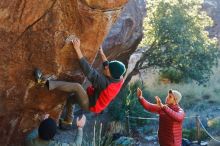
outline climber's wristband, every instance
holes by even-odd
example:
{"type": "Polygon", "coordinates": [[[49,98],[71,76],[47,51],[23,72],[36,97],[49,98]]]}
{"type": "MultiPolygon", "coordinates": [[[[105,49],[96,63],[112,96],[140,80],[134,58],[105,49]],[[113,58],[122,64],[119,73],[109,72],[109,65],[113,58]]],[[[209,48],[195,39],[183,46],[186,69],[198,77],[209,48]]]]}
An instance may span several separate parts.
{"type": "Polygon", "coordinates": [[[103,65],[104,68],[109,65],[109,61],[105,61],[104,60],[103,65]]]}

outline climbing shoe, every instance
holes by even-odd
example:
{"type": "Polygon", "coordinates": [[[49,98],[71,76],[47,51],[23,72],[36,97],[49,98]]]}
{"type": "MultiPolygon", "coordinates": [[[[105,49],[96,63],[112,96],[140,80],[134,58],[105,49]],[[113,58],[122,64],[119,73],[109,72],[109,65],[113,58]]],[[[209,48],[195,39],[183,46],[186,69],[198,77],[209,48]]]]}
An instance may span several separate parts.
{"type": "Polygon", "coordinates": [[[38,69],[35,69],[34,73],[35,79],[37,83],[38,84],[43,86],[44,85],[47,83],[48,83],[49,80],[56,80],[57,79],[55,75],[43,75],[42,71],[41,70],[37,68],[38,69]]]}
{"type": "Polygon", "coordinates": [[[72,127],[72,122],[68,122],[63,119],[59,119],[59,128],[65,130],[70,130],[72,127]]]}
{"type": "Polygon", "coordinates": [[[35,68],[34,75],[37,83],[40,83],[42,78],[42,74],[43,75],[41,70],[37,68],[36,70],[35,68]]]}

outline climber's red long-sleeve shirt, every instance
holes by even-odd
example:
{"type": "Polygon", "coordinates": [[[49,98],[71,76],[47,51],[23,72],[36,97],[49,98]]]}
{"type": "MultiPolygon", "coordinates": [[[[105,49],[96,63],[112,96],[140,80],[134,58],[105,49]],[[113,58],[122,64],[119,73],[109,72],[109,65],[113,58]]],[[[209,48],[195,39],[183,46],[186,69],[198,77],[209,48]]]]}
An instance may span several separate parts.
{"type": "Polygon", "coordinates": [[[84,57],[81,59],[80,60],[80,64],[83,72],[88,79],[92,84],[92,86],[89,86],[87,89],[87,93],[89,97],[90,107],[90,111],[95,113],[99,113],[105,109],[109,104],[116,96],[119,92],[124,82],[124,80],[122,79],[115,79],[106,77],[104,74],[100,73],[95,69],[91,67],[91,66],[84,57]]]}
{"type": "Polygon", "coordinates": [[[185,114],[183,110],[181,109],[179,105],[167,106],[165,106],[162,110],[159,106],[150,103],[143,98],[138,100],[140,101],[140,102],[145,109],[151,112],[159,114],[159,126],[158,135],[160,146],[181,146],[182,142],[182,125],[184,118],[185,114]]]}

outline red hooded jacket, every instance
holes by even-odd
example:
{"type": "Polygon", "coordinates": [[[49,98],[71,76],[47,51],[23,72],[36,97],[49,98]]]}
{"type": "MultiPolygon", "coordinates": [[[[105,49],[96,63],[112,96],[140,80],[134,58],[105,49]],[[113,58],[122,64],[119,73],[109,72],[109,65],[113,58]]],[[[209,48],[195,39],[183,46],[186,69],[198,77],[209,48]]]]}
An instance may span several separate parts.
{"type": "Polygon", "coordinates": [[[178,104],[177,105],[169,106],[165,106],[164,108],[160,108],[159,106],[150,103],[143,98],[138,100],[140,101],[140,102],[145,109],[151,112],[159,114],[159,126],[158,135],[160,146],[181,146],[182,142],[182,125],[184,118],[185,114],[178,104]]]}
{"type": "Polygon", "coordinates": [[[81,59],[80,60],[80,64],[83,72],[86,76],[89,81],[91,82],[92,86],[89,86],[87,89],[87,93],[89,97],[89,101],[90,107],[89,109],[91,112],[98,113],[102,112],[118,94],[124,82],[124,79],[118,79],[110,78],[106,76],[102,73],[100,73],[90,65],[84,57],[81,59]]]}

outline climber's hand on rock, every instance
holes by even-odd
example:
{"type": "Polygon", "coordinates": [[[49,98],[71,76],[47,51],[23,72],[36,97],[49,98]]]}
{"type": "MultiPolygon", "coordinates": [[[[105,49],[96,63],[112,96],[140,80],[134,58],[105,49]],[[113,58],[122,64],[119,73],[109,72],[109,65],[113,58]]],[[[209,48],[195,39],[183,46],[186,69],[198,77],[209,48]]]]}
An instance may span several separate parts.
{"type": "Polygon", "coordinates": [[[99,50],[100,54],[104,54],[102,47],[101,45],[99,48],[99,50]]]}
{"type": "Polygon", "coordinates": [[[80,48],[80,40],[77,38],[76,38],[72,40],[72,43],[75,50],[79,59],[83,58],[83,55],[80,48]]]}
{"type": "Polygon", "coordinates": [[[75,49],[78,50],[80,49],[80,40],[77,38],[76,38],[72,40],[72,43],[75,49]]]}
{"type": "Polygon", "coordinates": [[[102,46],[99,47],[99,52],[101,56],[103,62],[108,61],[108,60],[103,51],[102,46]]]}
{"type": "Polygon", "coordinates": [[[78,116],[77,119],[76,123],[79,128],[83,128],[86,122],[86,118],[85,115],[82,115],[81,119],[80,117],[80,120],[78,116]]]}

